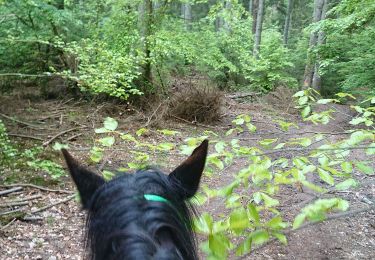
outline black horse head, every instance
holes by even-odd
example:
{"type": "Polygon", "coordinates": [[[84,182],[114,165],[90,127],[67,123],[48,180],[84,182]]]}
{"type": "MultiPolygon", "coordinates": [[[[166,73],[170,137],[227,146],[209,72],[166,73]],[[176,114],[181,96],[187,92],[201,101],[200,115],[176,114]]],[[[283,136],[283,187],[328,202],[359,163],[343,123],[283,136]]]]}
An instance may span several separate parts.
{"type": "Polygon", "coordinates": [[[191,220],[193,209],[187,200],[193,196],[197,191],[207,155],[208,141],[204,140],[200,146],[195,149],[190,157],[168,175],[154,169],[141,170],[134,174],[125,173],[106,183],[103,178],[80,166],[66,150],[62,150],[72,177],[78,189],[84,209],[88,210],[87,225],[87,244],[90,248],[89,258],[95,259],[197,259],[194,237],[191,220]]]}

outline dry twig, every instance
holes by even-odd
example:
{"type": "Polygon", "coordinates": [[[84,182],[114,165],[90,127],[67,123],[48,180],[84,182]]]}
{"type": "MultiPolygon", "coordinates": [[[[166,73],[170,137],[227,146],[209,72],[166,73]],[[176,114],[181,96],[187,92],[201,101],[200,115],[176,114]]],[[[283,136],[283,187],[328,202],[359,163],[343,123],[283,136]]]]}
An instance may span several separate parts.
{"type": "MultiPolygon", "coordinates": [[[[22,186],[21,188],[20,185],[15,186],[17,185],[13,186],[13,188],[7,190],[1,191],[0,192],[0,196],[5,195],[18,191],[22,190],[22,186]]],[[[0,186],[0,187],[4,187],[2,186],[4,185],[0,186]]]]}
{"type": "Polygon", "coordinates": [[[71,194],[74,192],[65,190],[60,190],[52,189],[36,185],[32,184],[16,183],[15,184],[1,185],[0,186],[1,188],[18,187],[28,187],[35,188],[40,190],[52,192],[63,193],[71,194]]]}

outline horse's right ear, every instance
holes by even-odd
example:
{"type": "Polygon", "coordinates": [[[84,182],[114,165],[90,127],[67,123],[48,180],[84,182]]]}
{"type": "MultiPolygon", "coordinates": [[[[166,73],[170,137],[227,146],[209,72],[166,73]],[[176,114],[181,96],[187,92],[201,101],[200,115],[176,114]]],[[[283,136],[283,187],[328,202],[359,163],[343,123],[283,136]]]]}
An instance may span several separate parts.
{"type": "Polygon", "coordinates": [[[202,175],[204,168],[208,150],[208,140],[204,140],[183,163],[178,166],[174,171],[169,174],[169,180],[179,188],[180,188],[180,192],[185,199],[191,198],[197,192],[199,185],[200,179],[202,175]]]}
{"type": "Polygon", "coordinates": [[[79,165],[79,163],[71,156],[67,150],[61,149],[63,154],[71,175],[78,189],[81,199],[82,204],[84,209],[88,209],[88,204],[91,198],[94,193],[99,187],[105,183],[105,180],[101,177],[85,168],[79,165]]]}

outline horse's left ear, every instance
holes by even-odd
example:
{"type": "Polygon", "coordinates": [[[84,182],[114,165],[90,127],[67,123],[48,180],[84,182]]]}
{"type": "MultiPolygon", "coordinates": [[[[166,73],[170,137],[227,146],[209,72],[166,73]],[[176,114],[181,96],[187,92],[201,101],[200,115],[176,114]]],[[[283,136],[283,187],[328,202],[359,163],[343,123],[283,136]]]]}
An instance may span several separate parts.
{"type": "Polygon", "coordinates": [[[180,189],[183,194],[183,198],[188,198],[192,197],[196,193],[198,189],[201,176],[203,172],[207,155],[208,147],[208,140],[204,140],[193,152],[186,160],[173,171],[170,173],[169,177],[170,181],[174,184],[180,189]]]}
{"type": "Polygon", "coordinates": [[[90,200],[92,196],[99,187],[105,183],[105,180],[100,176],[83,167],[71,156],[67,150],[61,149],[69,169],[71,175],[78,189],[81,199],[82,204],[84,209],[87,209],[90,200]]]}

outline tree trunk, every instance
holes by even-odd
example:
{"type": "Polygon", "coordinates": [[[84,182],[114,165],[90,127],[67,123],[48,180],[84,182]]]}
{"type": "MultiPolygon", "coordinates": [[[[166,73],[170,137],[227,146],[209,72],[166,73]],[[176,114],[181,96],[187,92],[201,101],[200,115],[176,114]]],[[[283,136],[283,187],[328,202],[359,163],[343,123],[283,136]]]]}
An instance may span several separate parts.
{"type": "Polygon", "coordinates": [[[181,6],[181,11],[182,17],[184,20],[186,30],[190,31],[192,28],[192,8],[190,3],[183,3],[181,6]]]}
{"type": "Polygon", "coordinates": [[[253,6],[253,4],[254,0],[249,0],[249,9],[248,10],[249,14],[252,14],[253,6]]]}
{"type": "Polygon", "coordinates": [[[257,60],[259,57],[260,46],[261,40],[262,26],[263,22],[264,6],[264,0],[259,0],[258,10],[256,22],[256,29],[254,43],[253,55],[257,60]]]}
{"type": "Polygon", "coordinates": [[[288,41],[289,32],[290,28],[291,14],[292,12],[293,0],[288,0],[288,3],[286,16],[284,28],[283,41],[285,46],[287,45],[288,41]]]}
{"type": "Polygon", "coordinates": [[[144,50],[145,58],[145,63],[143,67],[143,80],[146,81],[151,82],[152,80],[151,59],[150,60],[151,54],[151,52],[148,40],[150,35],[151,35],[152,25],[153,19],[152,21],[153,11],[153,5],[152,0],[144,0],[139,6],[138,10],[139,14],[139,23],[140,33],[142,37],[142,42],[144,50]]]}
{"type": "MultiPolygon", "coordinates": [[[[309,54],[308,55],[307,61],[305,69],[303,87],[304,89],[309,88],[312,86],[312,81],[314,73],[315,67],[314,63],[313,63],[309,54]]],[[[313,23],[319,22],[321,20],[322,16],[323,7],[326,0],[315,0],[314,2],[313,23]]],[[[318,33],[314,32],[310,34],[309,49],[310,50],[316,46],[318,39],[318,33]]]]}
{"type": "MultiPolygon", "coordinates": [[[[226,12],[230,12],[230,11],[232,8],[232,4],[230,0],[226,1],[225,0],[225,4],[224,7],[226,12]]],[[[230,30],[230,26],[227,20],[226,22],[224,18],[224,22],[223,26],[228,33],[230,30]]]]}
{"type": "Polygon", "coordinates": [[[254,36],[256,32],[257,18],[258,10],[259,0],[252,0],[252,20],[253,18],[252,25],[252,32],[254,36]]]}
{"type": "MultiPolygon", "coordinates": [[[[313,77],[312,82],[312,86],[315,90],[320,91],[321,89],[321,78],[319,74],[319,69],[320,65],[319,58],[318,56],[317,59],[315,63],[313,77]]],[[[318,32],[317,46],[324,44],[325,40],[325,35],[323,31],[318,32]]],[[[325,0],[324,3],[321,16],[321,20],[323,20],[326,18],[326,14],[329,2],[329,0],[325,0]]]]}

